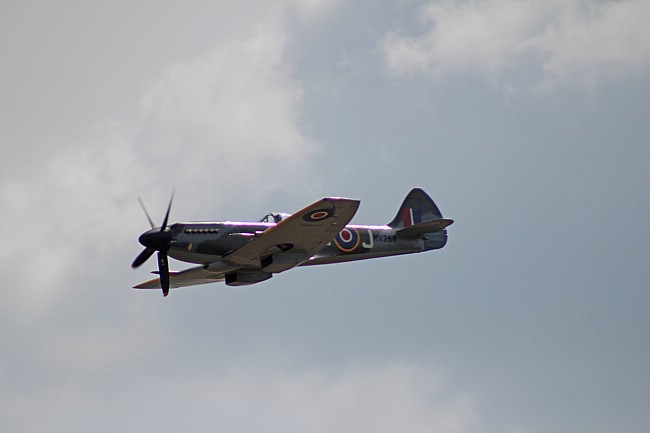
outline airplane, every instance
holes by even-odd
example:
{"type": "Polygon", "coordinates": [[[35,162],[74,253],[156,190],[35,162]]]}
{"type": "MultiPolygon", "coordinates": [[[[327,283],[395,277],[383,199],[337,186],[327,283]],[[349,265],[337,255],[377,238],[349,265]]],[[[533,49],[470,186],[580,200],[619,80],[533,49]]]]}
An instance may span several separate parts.
{"type": "Polygon", "coordinates": [[[167,226],[174,195],[172,194],[161,226],[155,226],[143,203],[139,200],[151,228],[139,237],[139,241],[145,248],[132,263],[132,268],[138,268],[156,252],[158,260],[158,278],[136,285],[135,289],[161,289],[165,298],[170,289],[221,281],[230,286],[242,286],[254,284],[267,280],[275,274],[300,266],[337,263],[422,252],[443,248],[447,241],[447,228],[454,220],[444,218],[433,200],[421,188],[414,188],[407,195],[393,220],[385,225],[361,225],[349,224],[359,207],[360,200],[335,197],[324,198],[293,214],[270,213],[258,221],[232,222],[181,222],[167,226]],[[168,257],[198,265],[181,271],[170,271],[168,257]]]}

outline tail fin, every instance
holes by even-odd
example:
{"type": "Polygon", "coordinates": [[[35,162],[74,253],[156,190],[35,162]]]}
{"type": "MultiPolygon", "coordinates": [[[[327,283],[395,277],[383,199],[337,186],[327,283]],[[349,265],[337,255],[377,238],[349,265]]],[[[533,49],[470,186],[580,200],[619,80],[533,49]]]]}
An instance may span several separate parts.
{"type": "Polygon", "coordinates": [[[402,204],[396,216],[388,225],[393,228],[402,229],[435,220],[442,219],[442,214],[431,198],[420,188],[414,188],[408,194],[402,204]]]}

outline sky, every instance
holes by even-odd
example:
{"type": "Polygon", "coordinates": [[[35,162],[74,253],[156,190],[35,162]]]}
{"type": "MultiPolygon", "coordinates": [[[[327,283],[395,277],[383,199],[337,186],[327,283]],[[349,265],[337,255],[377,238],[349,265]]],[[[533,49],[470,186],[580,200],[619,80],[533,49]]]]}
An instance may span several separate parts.
{"type": "MultiPolygon", "coordinates": [[[[0,426],[11,432],[325,432],[556,433],[577,431],[640,433],[650,424],[649,218],[650,107],[650,3],[640,0],[343,1],[339,0],[217,1],[7,1],[0,4],[0,196],[3,233],[0,321],[0,426]],[[292,212],[328,195],[362,200],[353,224],[384,224],[392,219],[405,195],[415,186],[428,191],[446,217],[454,219],[446,248],[422,254],[292,270],[248,288],[213,284],[172,291],[169,297],[130,288],[150,277],[153,259],[135,271],[129,265],[142,248],[136,240],[149,226],[136,198],[142,197],[155,223],[161,223],[172,190],[176,189],[170,220],[257,220],[269,211],[292,212]]],[[[171,261],[171,269],[183,269],[187,264],[171,261]]]]}

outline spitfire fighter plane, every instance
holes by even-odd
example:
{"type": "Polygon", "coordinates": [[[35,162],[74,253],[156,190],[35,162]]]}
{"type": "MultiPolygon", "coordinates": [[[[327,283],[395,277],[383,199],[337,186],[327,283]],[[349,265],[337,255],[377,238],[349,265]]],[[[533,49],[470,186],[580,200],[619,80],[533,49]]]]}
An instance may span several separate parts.
{"type": "Polygon", "coordinates": [[[163,296],[167,296],[170,288],[174,288],[222,281],[231,286],[242,286],[262,282],[281,272],[300,266],[336,263],[420,252],[443,248],[447,240],[446,227],[452,224],[453,220],[444,218],[433,200],[421,189],[415,188],[407,195],[394,219],[386,225],[359,225],[349,224],[361,203],[357,200],[333,197],[324,198],[293,214],[270,213],[260,220],[252,222],[184,222],[167,225],[173,197],[170,201],[162,225],[156,227],[142,204],[143,209],[152,228],[139,237],[139,241],[145,248],[133,262],[132,267],[137,268],[157,251],[159,278],[139,284],[134,289],[162,289],[163,296]],[[180,271],[169,271],[168,257],[199,265],[180,271]]]}

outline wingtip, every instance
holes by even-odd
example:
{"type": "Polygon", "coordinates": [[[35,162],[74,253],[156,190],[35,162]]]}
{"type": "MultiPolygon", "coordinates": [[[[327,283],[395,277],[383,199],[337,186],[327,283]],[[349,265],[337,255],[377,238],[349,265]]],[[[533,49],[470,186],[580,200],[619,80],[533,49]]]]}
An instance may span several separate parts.
{"type": "Polygon", "coordinates": [[[160,287],[160,280],[156,278],[148,281],[146,281],[137,285],[133,286],[134,289],[159,289],[160,287]]]}

